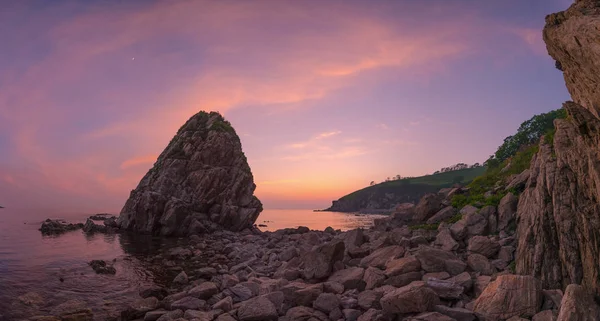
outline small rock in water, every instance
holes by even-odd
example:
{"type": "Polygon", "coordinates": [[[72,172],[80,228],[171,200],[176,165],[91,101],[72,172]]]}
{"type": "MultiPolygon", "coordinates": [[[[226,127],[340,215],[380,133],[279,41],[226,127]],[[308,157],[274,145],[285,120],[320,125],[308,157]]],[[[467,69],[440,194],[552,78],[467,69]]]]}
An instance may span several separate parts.
{"type": "Polygon", "coordinates": [[[101,260],[93,260],[88,263],[97,274],[116,274],[116,269],[112,266],[107,264],[105,261],[101,260]]]}

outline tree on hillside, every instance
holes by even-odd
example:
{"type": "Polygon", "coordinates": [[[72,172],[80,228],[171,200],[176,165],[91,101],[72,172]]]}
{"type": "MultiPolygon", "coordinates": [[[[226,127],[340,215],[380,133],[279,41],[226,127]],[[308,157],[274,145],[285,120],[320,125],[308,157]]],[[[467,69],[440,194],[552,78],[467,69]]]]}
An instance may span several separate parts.
{"type": "Polygon", "coordinates": [[[486,165],[493,167],[493,165],[499,166],[498,165],[511,157],[524,148],[533,144],[537,144],[540,138],[544,135],[554,130],[554,120],[557,119],[566,118],[566,112],[563,108],[546,113],[536,115],[521,124],[516,134],[505,138],[502,145],[498,147],[497,152],[486,161],[486,165]]]}
{"type": "Polygon", "coordinates": [[[375,181],[371,181],[370,184],[370,186],[372,186],[376,184],[376,182],[375,181]]]}

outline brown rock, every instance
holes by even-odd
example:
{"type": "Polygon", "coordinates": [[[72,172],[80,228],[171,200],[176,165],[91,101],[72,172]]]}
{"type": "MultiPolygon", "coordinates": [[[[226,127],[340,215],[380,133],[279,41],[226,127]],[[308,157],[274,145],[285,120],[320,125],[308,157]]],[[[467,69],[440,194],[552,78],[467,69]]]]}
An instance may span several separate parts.
{"type": "Polygon", "coordinates": [[[387,278],[384,282],[384,284],[393,286],[399,288],[397,287],[402,287],[407,285],[415,281],[419,281],[423,278],[421,272],[410,272],[403,274],[387,278]]]}
{"type": "Polygon", "coordinates": [[[571,284],[566,289],[561,304],[560,310],[557,321],[587,321],[600,320],[600,308],[593,299],[593,295],[583,287],[579,285],[571,284]]]}
{"type": "Polygon", "coordinates": [[[440,298],[445,299],[459,299],[464,291],[464,287],[452,281],[446,280],[430,279],[426,281],[427,287],[431,288],[440,298]]]}
{"type": "Polygon", "coordinates": [[[426,312],[428,313],[423,313],[418,315],[407,318],[406,321],[456,321],[456,320],[450,317],[437,312],[426,312]]]}
{"type": "Polygon", "coordinates": [[[375,288],[378,287],[383,284],[383,283],[386,278],[384,272],[377,268],[371,267],[369,267],[365,270],[363,279],[365,282],[365,288],[366,290],[370,290],[375,288]]]}
{"type": "Polygon", "coordinates": [[[455,216],[458,212],[455,208],[451,206],[447,206],[439,211],[434,215],[427,220],[427,224],[433,224],[440,223],[449,219],[455,216]]]}
{"type": "Polygon", "coordinates": [[[495,269],[490,262],[485,256],[478,254],[470,254],[467,259],[467,264],[473,271],[481,273],[483,275],[491,275],[495,273],[495,269]]]}
{"type": "Polygon", "coordinates": [[[500,248],[500,244],[497,242],[492,240],[486,236],[475,236],[469,239],[467,250],[472,253],[475,253],[483,255],[488,258],[494,257],[498,252],[500,248]]]}
{"type": "Polygon", "coordinates": [[[334,264],[343,259],[345,247],[344,242],[340,241],[333,241],[318,247],[315,251],[310,251],[303,256],[302,261],[304,262],[303,277],[308,280],[315,279],[322,279],[328,277],[332,273],[334,264]]]}
{"type": "Polygon", "coordinates": [[[426,246],[420,246],[415,255],[417,259],[421,262],[421,268],[427,272],[440,272],[445,271],[453,275],[457,275],[463,272],[467,265],[452,253],[426,246]]]}
{"type": "Polygon", "coordinates": [[[375,251],[371,254],[361,260],[360,265],[366,268],[367,267],[371,266],[373,267],[384,268],[388,262],[392,260],[403,256],[405,252],[404,247],[394,245],[381,248],[375,251]]]}
{"type": "Polygon", "coordinates": [[[331,275],[328,280],[330,282],[336,282],[342,284],[346,290],[351,289],[357,289],[361,291],[365,289],[366,284],[363,278],[365,272],[364,268],[354,267],[340,270],[331,275]]]}
{"type": "Polygon", "coordinates": [[[516,196],[511,193],[507,193],[501,200],[498,206],[498,230],[504,230],[508,227],[510,223],[514,221],[517,209],[518,199],[516,196]]]}
{"type": "Polygon", "coordinates": [[[540,310],[542,303],[542,295],[541,282],[530,276],[506,275],[501,275],[494,281],[490,282],[483,292],[476,300],[474,306],[474,312],[486,320],[493,321],[504,320],[514,316],[527,317],[532,317],[540,310]]]}
{"type": "Polygon", "coordinates": [[[433,244],[441,248],[442,250],[447,251],[454,251],[458,249],[459,245],[454,239],[451,234],[450,229],[446,228],[441,228],[433,244]]]}
{"type": "Polygon", "coordinates": [[[396,313],[400,314],[407,313],[417,313],[429,311],[432,311],[439,299],[435,292],[429,288],[422,281],[418,281],[385,294],[380,301],[383,311],[390,313],[396,313]]]}
{"type": "Polygon", "coordinates": [[[413,221],[421,223],[426,221],[435,214],[441,209],[442,205],[443,196],[436,194],[427,194],[421,198],[415,209],[415,213],[413,217],[413,221]]]}
{"type": "Polygon", "coordinates": [[[389,277],[412,272],[420,271],[421,267],[420,261],[416,257],[412,256],[408,256],[390,261],[386,264],[385,276],[389,277]]]}

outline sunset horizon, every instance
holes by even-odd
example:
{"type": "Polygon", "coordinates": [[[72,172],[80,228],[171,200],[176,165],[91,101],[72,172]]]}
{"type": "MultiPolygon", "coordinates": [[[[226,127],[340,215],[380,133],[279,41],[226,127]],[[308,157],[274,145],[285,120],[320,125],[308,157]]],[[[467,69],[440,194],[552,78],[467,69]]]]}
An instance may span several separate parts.
{"type": "Polygon", "coordinates": [[[541,35],[544,15],[568,7],[569,0],[474,4],[438,1],[425,6],[416,1],[385,2],[369,5],[362,1],[310,3],[266,1],[254,2],[108,2],[101,6],[65,1],[49,6],[36,1],[14,3],[0,14],[0,37],[8,49],[0,55],[0,117],[1,121],[0,204],[7,207],[118,213],[129,195],[182,124],[199,110],[220,111],[238,132],[257,186],[256,194],[267,209],[288,208],[322,209],[341,196],[396,175],[418,177],[457,163],[481,163],[530,116],[559,108],[569,98],[561,75],[546,52],[541,35]],[[8,25],[21,25],[14,33],[8,25]]]}

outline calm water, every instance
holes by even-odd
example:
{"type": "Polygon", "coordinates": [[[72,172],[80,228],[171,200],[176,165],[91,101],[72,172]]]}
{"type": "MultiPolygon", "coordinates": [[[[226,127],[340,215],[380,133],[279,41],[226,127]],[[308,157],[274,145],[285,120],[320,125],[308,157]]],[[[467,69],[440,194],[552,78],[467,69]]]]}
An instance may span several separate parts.
{"type": "Polygon", "coordinates": [[[362,227],[367,227],[372,226],[374,218],[385,217],[381,215],[362,215],[333,212],[314,212],[311,210],[286,210],[268,209],[263,211],[257,220],[255,224],[263,224],[268,226],[259,228],[264,231],[272,231],[284,228],[304,226],[314,230],[323,230],[329,226],[335,229],[347,230],[362,227]]]}
{"type": "MultiPolygon", "coordinates": [[[[136,297],[140,288],[162,280],[144,267],[143,259],[176,245],[186,240],[154,238],[147,236],[97,234],[88,236],[79,231],[70,232],[59,236],[45,237],[37,230],[46,218],[61,218],[71,222],[83,222],[89,214],[84,214],[19,211],[8,209],[0,209],[0,320],[11,320],[18,317],[46,313],[59,304],[72,299],[77,299],[85,301],[99,320],[115,314],[136,297]],[[86,263],[93,259],[116,260],[117,275],[97,275],[86,263]],[[25,305],[17,297],[30,292],[38,293],[44,300],[31,305],[25,305]]],[[[306,226],[312,229],[324,230],[327,226],[344,230],[371,225],[375,216],[324,212],[314,212],[307,210],[265,210],[255,223],[268,225],[260,229],[269,231],[288,227],[306,226]]]]}

